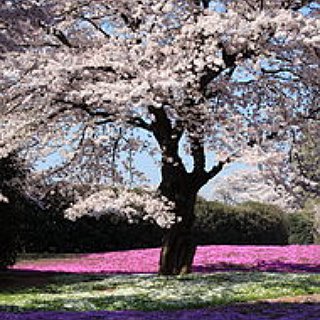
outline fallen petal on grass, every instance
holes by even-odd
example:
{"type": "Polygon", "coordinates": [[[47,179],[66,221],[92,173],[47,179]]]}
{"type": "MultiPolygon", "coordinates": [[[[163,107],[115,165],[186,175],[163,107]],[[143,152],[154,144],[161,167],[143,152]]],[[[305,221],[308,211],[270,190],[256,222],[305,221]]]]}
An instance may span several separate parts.
{"type": "Polygon", "coordinates": [[[123,310],[139,310],[143,311],[166,310],[195,309],[277,298],[287,296],[297,296],[315,294],[320,294],[320,274],[303,274],[256,272],[234,272],[198,273],[176,277],[168,277],[142,274],[128,275],[61,274],[56,276],[53,282],[45,286],[35,287],[17,287],[11,290],[0,291],[0,310],[7,311],[51,310],[78,311],[123,310]]]}

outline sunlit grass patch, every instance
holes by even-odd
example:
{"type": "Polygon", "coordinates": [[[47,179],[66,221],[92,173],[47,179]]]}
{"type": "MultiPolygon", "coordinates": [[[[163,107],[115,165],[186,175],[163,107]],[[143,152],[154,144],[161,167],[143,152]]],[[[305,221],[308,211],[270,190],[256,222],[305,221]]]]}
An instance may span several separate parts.
{"type": "Polygon", "coordinates": [[[84,275],[65,275],[57,276],[54,283],[43,287],[23,289],[17,289],[0,293],[0,310],[69,310],[79,311],[102,310],[169,310],[198,308],[274,298],[285,296],[291,296],[320,293],[320,274],[312,274],[268,273],[258,272],[223,272],[208,274],[193,274],[176,277],[167,277],[151,275],[116,275],[112,276],[84,275]]]}

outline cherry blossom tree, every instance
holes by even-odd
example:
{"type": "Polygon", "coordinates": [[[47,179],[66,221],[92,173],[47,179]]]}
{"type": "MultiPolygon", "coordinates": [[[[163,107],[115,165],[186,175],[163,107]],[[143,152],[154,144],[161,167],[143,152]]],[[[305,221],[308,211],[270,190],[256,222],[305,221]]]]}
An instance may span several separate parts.
{"type": "MultiPolygon", "coordinates": [[[[13,148],[20,147],[30,161],[36,161],[60,150],[65,160],[57,166],[37,175],[80,182],[85,178],[93,184],[110,183],[128,184],[127,171],[136,172],[129,159],[147,149],[151,156],[160,153],[161,181],[158,190],[162,198],[171,203],[161,207],[144,205],[149,215],[170,212],[166,221],[171,221],[171,226],[164,241],[160,259],[159,274],[178,274],[190,272],[195,249],[191,235],[191,229],[194,219],[194,206],[198,190],[238,156],[246,156],[254,162],[261,161],[272,151],[275,158],[280,158],[291,141],[293,130],[299,131],[307,121],[305,117],[317,111],[310,101],[312,86],[300,79],[307,74],[309,78],[315,73],[319,56],[319,21],[316,16],[317,6],[313,1],[264,1],[136,0],[102,1],[88,0],[66,1],[7,0],[1,3],[0,12],[2,38],[0,66],[2,71],[0,78],[1,93],[0,154],[5,156],[13,148]],[[187,171],[181,149],[192,158],[193,167],[187,171]],[[210,150],[215,152],[215,164],[209,169],[206,158],[210,150]]],[[[107,212],[109,207],[118,208],[129,214],[134,212],[126,208],[132,201],[124,188],[124,202],[119,201],[120,194],[103,191],[82,200],[67,212],[72,217],[88,214],[101,214],[98,204],[107,212]]],[[[149,201],[147,195],[139,205],[149,201]]]]}
{"type": "Polygon", "coordinates": [[[288,213],[299,210],[307,211],[314,221],[314,238],[318,239],[320,234],[319,225],[320,175],[319,176],[320,160],[320,147],[318,133],[320,129],[319,114],[313,114],[307,126],[304,127],[304,131],[298,140],[291,144],[290,149],[278,163],[270,162],[265,159],[264,163],[258,167],[247,166],[246,168],[231,172],[215,179],[212,194],[212,199],[224,202],[230,204],[235,204],[247,201],[257,201],[277,205],[288,213]]]}
{"type": "Polygon", "coordinates": [[[320,148],[318,135],[320,128],[320,118],[309,122],[309,124],[304,129],[303,135],[296,144],[293,144],[289,154],[289,159],[280,168],[282,175],[278,175],[284,182],[282,183],[286,188],[290,192],[296,197],[298,203],[303,207],[306,201],[313,199],[320,198],[320,148]],[[287,179],[283,178],[286,173],[287,179]]]}
{"type": "Polygon", "coordinates": [[[314,240],[319,243],[320,227],[320,168],[320,146],[319,141],[320,123],[319,118],[320,114],[312,114],[312,119],[304,129],[303,135],[297,142],[293,144],[288,154],[278,166],[274,167],[268,166],[268,169],[265,173],[265,177],[272,183],[276,183],[279,188],[289,195],[286,199],[292,199],[296,207],[309,213],[313,220],[314,224],[314,240]]]}
{"type": "MultiPolygon", "coordinates": [[[[234,174],[221,180],[227,180],[216,186],[217,194],[225,194],[226,196],[231,193],[233,188],[238,188],[239,194],[244,193],[249,197],[256,197],[260,200],[275,201],[280,201],[279,204],[290,210],[304,208],[307,203],[320,198],[319,188],[319,181],[320,183],[319,170],[320,158],[318,133],[320,129],[320,122],[317,120],[312,120],[304,127],[298,138],[294,138],[286,152],[279,158],[271,158],[259,166],[260,170],[255,169],[245,170],[239,175],[234,174]],[[249,186],[247,181],[252,181],[253,185],[249,186]]],[[[235,199],[240,196],[235,195],[235,199]]]]}
{"type": "Polygon", "coordinates": [[[296,200],[294,196],[286,191],[286,190],[282,185],[276,186],[272,180],[268,180],[258,168],[247,168],[245,169],[240,169],[228,174],[218,177],[215,181],[212,191],[211,199],[233,205],[248,201],[257,201],[263,203],[275,205],[288,212],[296,209],[297,207],[296,200]]]}
{"type": "Polygon", "coordinates": [[[320,130],[320,114],[318,114],[318,118],[313,121],[312,125],[309,126],[302,144],[299,145],[293,152],[293,160],[292,169],[294,180],[294,182],[298,189],[298,193],[303,201],[305,208],[311,212],[314,222],[314,238],[316,243],[320,243],[320,147],[318,134],[320,130]]]}
{"type": "Polygon", "coordinates": [[[263,163],[258,166],[246,166],[245,168],[236,170],[215,179],[212,194],[213,199],[225,202],[230,204],[234,204],[252,200],[262,202],[278,205],[284,209],[290,211],[303,208],[307,202],[320,197],[319,189],[320,178],[319,174],[320,162],[320,154],[318,133],[320,129],[320,123],[317,121],[311,121],[304,129],[303,134],[296,143],[292,143],[288,152],[284,153],[283,157],[279,159],[278,163],[274,161],[273,155],[264,158],[263,163]]]}

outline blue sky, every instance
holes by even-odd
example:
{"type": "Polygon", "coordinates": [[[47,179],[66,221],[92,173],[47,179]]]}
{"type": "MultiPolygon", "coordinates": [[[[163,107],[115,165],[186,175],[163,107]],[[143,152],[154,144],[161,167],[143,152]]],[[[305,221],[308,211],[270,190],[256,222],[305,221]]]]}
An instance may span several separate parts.
{"type": "MultiPolygon", "coordinates": [[[[147,177],[152,185],[159,185],[161,178],[160,167],[156,165],[154,160],[146,153],[141,153],[137,155],[135,160],[135,164],[140,171],[144,172],[147,177]]],[[[243,163],[242,163],[235,163],[230,165],[217,176],[225,175],[229,174],[235,171],[249,166],[243,163]]],[[[38,163],[37,168],[41,169],[46,168],[51,165],[60,161],[61,159],[58,154],[54,154],[43,163],[38,163]]],[[[213,179],[209,182],[201,189],[200,194],[205,197],[209,199],[212,194],[212,186],[215,182],[214,183],[215,179],[213,179]]],[[[211,1],[210,8],[219,12],[222,12],[226,10],[225,6],[223,5],[221,1],[211,1]]],[[[308,14],[314,9],[319,9],[320,5],[315,1],[300,10],[304,14],[308,14]]],[[[187,168],[190,168],[192,164],[191,158],[184,154],[181,155],[185,163],[187,168]]],[[[207,163],[207,168],[211,167],[214,163],[214,153],[210,153],[206,157],[210,160],[207,163]]],[[[103,26],[106,31],[112,33],[112,27],[107,21],[103,26]]],[[[237,76],[239,77],[239,73],[237,76]]]]}
{"type": "MultiPolygon", "coordinates": [[[[150,181],[150,185],[159,185],[161,179],[161,175],[160,168],[152,158],[146,152],[142,152],[137,155],[135,159],[135,164],[140,171],[144,172],[147,177],[150,181]]],[[[227,175],[241,169],[250,167],[247,164],[239,162],[234,162],[229,165],[219,173],[216,177],[223,175],[227,175]]],[[[199,194],[209,200],[212,196],[213,185],[215,182],[215,178],[213,178],[200,190],[199,194]]],[[[180,154],[185,165],[188,171],[192,169],[192,161],[191,157],[187,155],[180,149],[180,154]]],[[[208,152],[206,156],[206,167],[208,171],[215,163],[215,157],[214,152],[208,152]]]]}
{"type": "MultiPolygon", "coordinates": [[[[150,185],[157,186],[161,183],[161,168],[151,156],[146,152],[140,152],[135,156],[134,160],[134,164],[138,170],[144,173],[149,180],[150,185]]],[[[61,163],[62,159],[58,151],[53,153],[42,161],[37,161],[35,168],[39,170],[43,170],[47,169],[51,166],[55,166],[61,163]]],[[[227,175],[232,173],[240,169],[248,168],[248,165],[240,162],[236,162],[229,165],[219,173],[216,177],[223,175],[227,175]]],[[[200,190],[199,194],[209,200],[212,196],[213,185],[215,182],[215,178],[213,178],[200,190]]],[[[184,152],[183,152],[181,147],[179,152],[186,167],[188,171],[192,171],[192,158],[184,152]]],[[[206,159],[206,167],[208,171],[215,163],[215,159],[214,152],[208,152],[206,159]]],[[[140,138],[144,135],[140,133],[140,138]]],[[[159,155],[157,159],[159,162],[159,155]]]]}
{"type": "MultiPolygon", "coordinates": [[[[136,160],[137,167],[143,171],[150,180],[150,185],[157,185],[160,183],[161,179],[160,171],[160,167],[156,166],[154,162],[151,157],[145,154],[139,154],[136,160]]],[[[240,169],[248,168],[248,165],[240,162],[236,162],[231,164],[225,169],[222,170],[216,177],[223,175],[227,175],[232,173],[240,169]]],[[[202,196],[209,200],[212,196],[213,184],[215,183],[215,179],[210,180],[205,186],[203,186],[199,193],[202,196]]]]}

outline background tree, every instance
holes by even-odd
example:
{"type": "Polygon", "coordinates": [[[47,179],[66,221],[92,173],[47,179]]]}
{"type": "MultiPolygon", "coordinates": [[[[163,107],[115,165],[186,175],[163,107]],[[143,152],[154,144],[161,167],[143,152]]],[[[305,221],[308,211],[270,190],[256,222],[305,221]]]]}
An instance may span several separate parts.
{"type": "Polygon", "coordinates": [[[318,204],[320,197],[319,191],[320,187],[319,182],[320,154],[318,133],[320,129],[319,114],[313,112],[313,116],[309,119],[308,124],[295,140],[291,143],[289,151],[281,159],[277,159],[278,163],[271,159],[272,164],[266,162],[258,168],[249,166],[245,169],[235,171],[227,175],[222,176],[216,179],[212,194],[212,198],[216,200],[231,204],[235,204],[250,200],[264,203],[275,204],[290,214],[289,219],[292,223],[296,225],[297,230],[302,229],[302,225],[311,230],[308,234],[300,239],[293,237],[292,241],[309,242],[311,237],[317,241],[319,234],[319,213],[318,204]],[[313,221],[313,232],[309,225],[313,221]],[[303,222],[304,218],[308,223],[303,222]]]}
{"type": "Polygon", "coordinates": [[[245,169],[240,169],[226,175],[217,178],[212,190],[211,199],[228,204],[233,205],[249,201],[256,201],[262,203],[275,205],[281,208],[285,211],[292,211],[297,208],[296,200],[292,194],[287,193],[284,187],[280,185],[275,185],[272,180],[268,180],[258,168],[249,167],[245,169]]]}
{"type": "Polygon", "coordinates": [[[274,185],[286,195],[285,199],[291,199],[291,207],[299,209],[312,220],[314,224],[313,231],[313,237],[315,241],[319,241],[319,220],[320,180],[320,147],[318,133],[320,129],[319,113],[312,113],[312,117],[308,120],[308,124],[292,144],[288,153],[277,165],[266,164],[263,172],[265,177],[270,183],[274,185]]]}
{"type": "MultiPolygon", "coordinates": [[[[5,154],[16,144],[23,147],[28,157],[34,161],[60,149],[65,155],[65,163],[42,174],[77,182],[95,171],[93,183],[114,183],[116,177],[120,184],[126,184],[127,158],[146,149],[160,153],[161,172],[160,195],[172,203],[174,217],[164,214],[172,206],[147,206],[148,194],[139,203],[154,212],[159,221],[174,223],[164,240],[160,263],[160,274],[178,274],[190,271],[195,249],[190,233],[194,218],[194,206],[198,190],[221,171],[233,158],[255,147],[256,151],[250,158],[262,160],[271,149],[274,157],[280,157],[293,129],[304,126],[303,117],[310,112],[311,87],[300,81],[302,73],[312,75],[315,71],[319,37],[319,21],[313,17],[312,1],[221,1],[219,10],[209,6],[210,1],[173,0],[111,1],[66,1],[55,0],[46,3],[30,1],[7,1],[2,4],[1,18],[5,26],[3,36],[14,35],[14,43],[3,46],[0,66],[3,71],[0,80],[2,92],[0,154],[5,154]],[[188,171],[181,154],[181,148],[190,155],[194,166],[188,171]],[[209,150],[215,151],[215,164],[209,168],[205,158],[209,150]],[[20,28],[13,24],[13,13],[20,17],[15,22],[20,28]],[[309,5],[304,12],[297,12],[303,5],[309,5]]],[[[131,216],[137,213],[126,209],[130,197],[127,192],[100,191],[74,205],[67,213],[72,217],[88,214],[100,214],[99,206],[112,208],[107,212],[121,211],[131,216]]]]}

